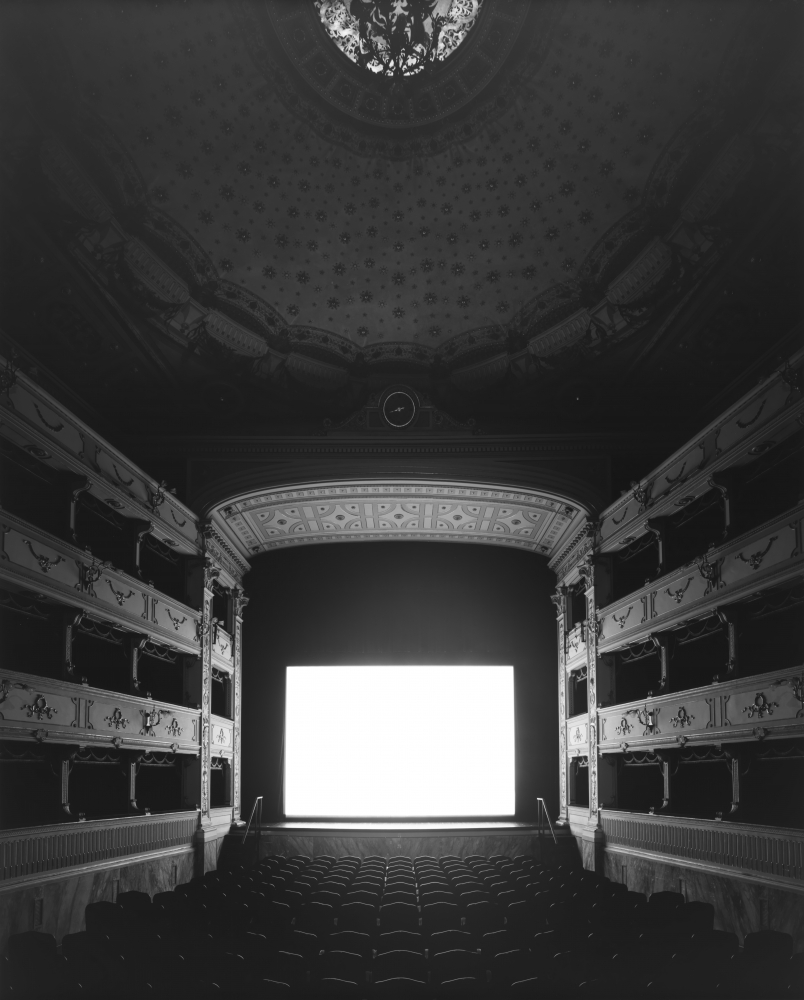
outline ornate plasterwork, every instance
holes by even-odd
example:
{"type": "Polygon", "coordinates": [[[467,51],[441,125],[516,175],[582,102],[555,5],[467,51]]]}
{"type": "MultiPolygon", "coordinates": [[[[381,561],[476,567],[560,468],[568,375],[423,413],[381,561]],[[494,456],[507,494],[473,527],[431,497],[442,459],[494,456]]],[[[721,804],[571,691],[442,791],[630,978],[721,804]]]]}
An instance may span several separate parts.
{"type": "Polygon", "coordinates": [[[582,508],[559,497],[526,490],[509,490],[501,487],[455,483],[366,481],[348,483],[316,484],[290,489],[281,488],[253,493],[218,506],[212,514],[251,555],[292,545],[344,541],[400,539],[475,542],[512,546],[549,557],[555,547],[586,515],[582,508]]]}

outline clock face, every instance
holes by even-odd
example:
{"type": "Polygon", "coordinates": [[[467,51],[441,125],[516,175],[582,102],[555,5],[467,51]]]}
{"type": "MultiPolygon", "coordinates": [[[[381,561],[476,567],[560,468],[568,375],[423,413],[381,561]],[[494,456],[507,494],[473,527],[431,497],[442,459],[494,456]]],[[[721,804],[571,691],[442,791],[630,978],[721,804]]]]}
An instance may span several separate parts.
{"type": "Polygon", "coordinates": [[[382,414],[388,424],[395,428],[404,428],[412,422],[416,414],[416,403],[414,399],[409,393],[402,390],[394,390],[387,395],[382,405],[382,414]]]}

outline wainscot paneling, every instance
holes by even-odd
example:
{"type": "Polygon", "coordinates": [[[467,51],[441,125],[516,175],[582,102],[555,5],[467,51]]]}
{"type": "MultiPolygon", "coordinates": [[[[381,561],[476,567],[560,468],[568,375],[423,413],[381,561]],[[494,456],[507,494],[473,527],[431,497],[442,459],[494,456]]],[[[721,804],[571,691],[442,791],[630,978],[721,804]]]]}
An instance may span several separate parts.
{"type": "Polygon", "coordinates": [[[649,897],[653,892],[666,891],[683,892],[687,901],[703,901],[713,904],[715,911],[715,929],[737,933],[741,943],[746,935],[764,928],[792,934],[796,951],[804,950],[804,922],[801,918],[804,899],[801,889],[786,889],[782,886],[749,879],[738,873],[717,872],[691,866],[686,863],[631,853],[625,848],[606,847],[604,861],[604,873],[613,881],[625,883],[629,890],[645,893],[649,897]]]}
{"type": "Polygon", "coordinates": [[[169,891],[193,878],[195,860],[193,847],[188,845],[163,856],[123,863],[98,866],[80,873],[14,884],[0,890],[0,952],[5,952],[9,935],[35,930],[40,930],[54,935],[59,943],[65,935],[84,930],[85,905],[102,900],[113,901],[120,892],[134,890],[147,892],[151,896],[158,892],[169,891]]]}

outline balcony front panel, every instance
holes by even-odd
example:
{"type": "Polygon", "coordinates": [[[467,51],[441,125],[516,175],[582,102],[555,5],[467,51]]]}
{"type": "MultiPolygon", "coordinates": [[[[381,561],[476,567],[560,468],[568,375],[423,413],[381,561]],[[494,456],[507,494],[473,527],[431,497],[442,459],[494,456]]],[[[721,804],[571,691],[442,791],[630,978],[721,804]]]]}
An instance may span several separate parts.
{"type": "MultiPolygon", "coordinates": [[[[636,485],[635,489],[621,497],[607,508],[600,517],[599,532],[601,551],[608,552],[617,550],[645,532],[644,518],[672,515],[710,489],[709,480],[714,472],[749,463],[798,430],[804,407],[801,391],[794,388],[790,378],[785,379],[780,371],[755,388],[636,485]]],[[[791,369],[801,368],[804,351],[799,351],[791,360],[791,369]]]]}
{"type": "Polygon", "coordinates": [[[23,373],[16,371],[12,386],[0,397],[3,419],[0,423],[0,434],[53,469],[73,471],[88,478],[91,493],[126,517],[152,520],[155,525],[154,535],[174,550],[189,554],[200,554],[201,546],[197,517],[168,490],[154,480],[76,417],[23,373]]]}
{"type": "Polygon", "coordinates": [[[804,667],[799,666],[765,674],[742,678],[605,708],[598,709],[598,747],[601,753],[622,752],[630,749],[717,743],[804,735],[804,708],[802,704],[802,687],[804,683],[804,667]]]}
{"type": "Polygon", "coordinates": [[[234,748],[234,727],[232,721],[219,716],[212,715],[210,720],[212,753],[216,756],[231,756],[234,748]]]}
{"type": "Polygon", "coordinates": [[[584,714],[569,719],[566,724],[567,732],[567,738],[566,743],[568,756],[572,757],[582,755],[588,754],[588,715],[584,714]]]}
{"type": "Polygon", "coordinates": [[[605,653],[645,638],[651,633],[709,613],[716,607],[735,601],[746,595],[783,583],[804,574],[804,552],[802,548],[802,519],[804,504],[799,504],[787,513],[721,546],[711,549],[698,560],[666,575],[599,611],[598,617],[599,651],[605,653]]]}
{"type": "Polygon", "coordinates": [[[200,749],[200,711],[87,686],[3,669],[0,673],[0,738],[85,746],[99,746],[196,754],[200,749]]]}
{"type": "Polygon", "coordinates": [[[231,668],[233,657],[233,640],[230,634],[219,626],[213,632],[212,654],[214,658],[223,662],[227,666],[231,668]]]}
{"type": "Polygon", "coordinates": [[[586,664],[586,653],[587,649],[586,636],[586,627],[584,622],[581,622],[565,635],[565,661],[568,672],[578,669],[586,664]]]}
{"type": "Polygon", "coordinates": [[[34,592],[43,594],[71,606],[83,608],[106,620],[135,632],[146,633],[177,650],[198,655],[200,646],[198,638],[200,613],[170,598],[139,580],[105,563],[94,560],[90,552],[82,550],[30,525],[6,511],[0,511],[0,579],[34,592]]]}

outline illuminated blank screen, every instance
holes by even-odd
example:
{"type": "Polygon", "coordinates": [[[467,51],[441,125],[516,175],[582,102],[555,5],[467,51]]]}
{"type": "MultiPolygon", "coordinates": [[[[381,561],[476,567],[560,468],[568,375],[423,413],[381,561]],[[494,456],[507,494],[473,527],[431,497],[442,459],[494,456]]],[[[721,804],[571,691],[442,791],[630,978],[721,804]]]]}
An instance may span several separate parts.
{"type": "Polygon", "coordinates": [[[287,668],[284,801],[286,817],[344,819],[498,817],[515,815],[514,675],[512,666],[311,666],[287,668]]]}

